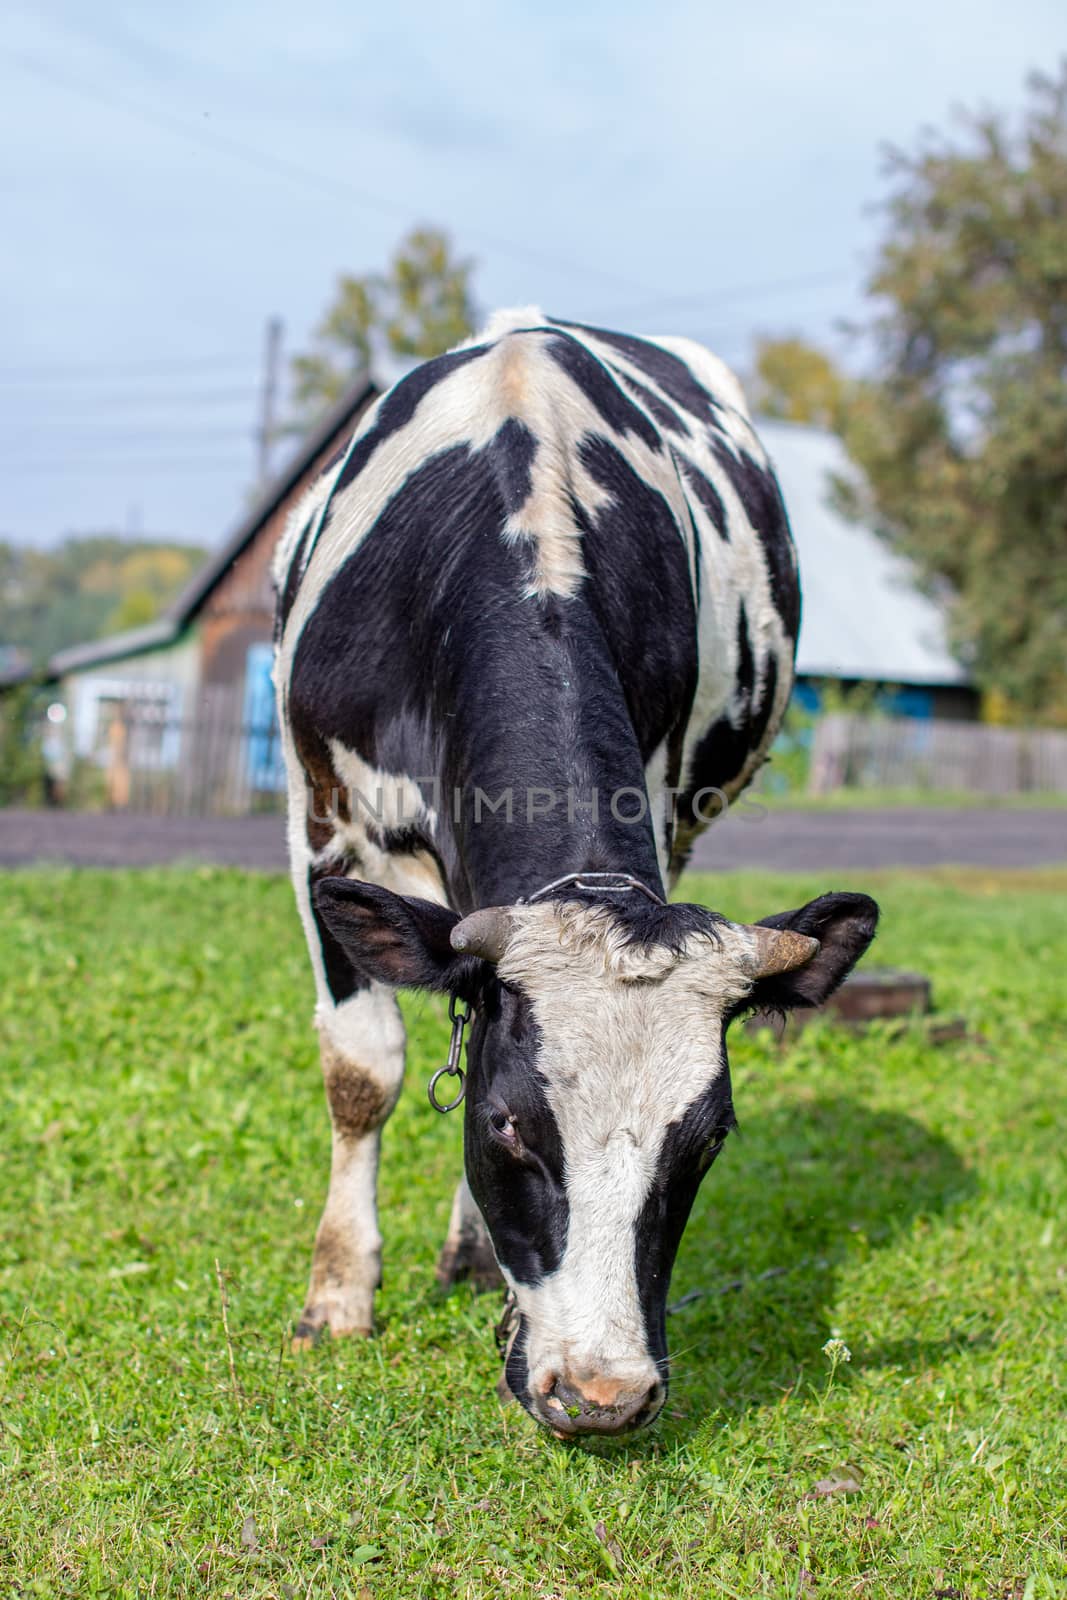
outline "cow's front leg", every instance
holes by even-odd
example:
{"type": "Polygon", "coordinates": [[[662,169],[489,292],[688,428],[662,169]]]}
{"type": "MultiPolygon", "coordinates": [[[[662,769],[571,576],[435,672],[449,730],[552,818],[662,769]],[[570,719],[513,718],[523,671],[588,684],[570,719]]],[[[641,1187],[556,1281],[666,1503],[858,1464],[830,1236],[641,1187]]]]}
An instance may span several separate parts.
{"type": "Polygon", "coordinates": [[[381,1242],[377,1209],[377,1179],[381,1128],[396,1104],[403,1077],[405,1036],[397,1004],[389,991],[376,983],[333,1009],[320,1009],[318,1020],[323,1077],[332,1126],[332,1153],[329,1189],[316,1237],[307,1300],[294,1336],[294,1348],[307,1348],[328,1327],[332,1336],[372,1333],[374,1295],[381,1279],[381,1242]]]}
{"type": "Polygon", "coordinates": [[[464,1279],[469,1279],[476,1288],[486,1290],[502,1287],[504,1282],[498,1266],[488,1230],[464,1176],[459,1183],[454,1198],[447,1237],[436,1268],[438,1281],[444,1288],[464,1279]]]}

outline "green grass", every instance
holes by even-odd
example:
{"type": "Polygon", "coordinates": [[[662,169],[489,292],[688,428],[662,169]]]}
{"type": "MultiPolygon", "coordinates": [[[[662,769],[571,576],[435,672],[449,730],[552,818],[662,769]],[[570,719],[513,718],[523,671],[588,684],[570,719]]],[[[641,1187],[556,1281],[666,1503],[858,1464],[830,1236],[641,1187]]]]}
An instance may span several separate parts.
{"type": "Polygon", "coordinates": [[[824,794],[812,794],[802,790],[788,789],[778,793],[769,788],[751,790],[737,803],[742,806],[757,803],[778,810],[832,811],[906,808],[1027,811],[1038,809],[1067,809],[1067,793],[1055,791],[1027,791],[999,794],[968,790],[943,790],[928,788],[843,788],[824,794]]]}
{"type": "MultiPolygon", "coordinates": [[[[431,1275],[460,1161],[460,1121],[430,1111],[423,1086],[447,1043],[443,1002],[410,999],[411,1076],[386,1138],[382,1185],[386,1264],[379,1337],[292,1357],[285,1337],[299,1306],[327,1170],[328,1131],[309,1016],[311,984],[286,882],[204,868],[144,873],[25,872],[5,878],[0,1004],[3,1187],[0,1206],[0,1594],[52,1596],[491,1596],[962,1597],[1033,1600],[1067,1594],[1065,995],[1067,874],[849,875],[886,908],[878,959],[929,970],[940,1008],[965,1014],[978,1037],[935,1049],[918,1030],[857,1036],[819,1024],[781,1054],[766,1035],[732,1038],[736,1101],[742,1126],[706,1183],[682,1248],[672,1296],[707,1290],[670,1318],[677,1372],[667,1416],[631,1441],[560,1445],[495,1399],[494,1298],[437,1292],[431,1275]],[[859,1491],[820,1496],[814,1486],[845,1467],[859,1491]],[[822,1346],[833,1337],[852,1351],[833,1373],[822,1346]],[[231,1368],[215,1262],[227,1286],[231,1368]]],[[[689,891],[735,916],[766,915],[832,884],[748,875],[691,881],[689,891]]]]}

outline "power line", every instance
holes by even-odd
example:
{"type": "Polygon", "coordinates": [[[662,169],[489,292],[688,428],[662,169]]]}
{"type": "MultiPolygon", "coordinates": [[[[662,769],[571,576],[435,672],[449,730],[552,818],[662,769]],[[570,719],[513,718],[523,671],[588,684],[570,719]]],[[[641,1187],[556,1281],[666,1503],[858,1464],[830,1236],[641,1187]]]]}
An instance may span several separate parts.
{"type": "Polygon", "coordinates": [[[54,459],[37,461],[20,459],[0,463],[0,470],[6,478],[13,475],[60,472],[74,476],[83,472],[128,470],[133,474],[149,472],[186,471],[218,471],[233,474],[249,472],[248,459],[188,456],[151,458],[110,458],[102,456],[92,456],[73,461],[59,457],[54,459]]]}
{"type": "Polygon", "coordinates": [[[248,354],[171,361],[165,358],[154,358],[143,362],[125,363],[90,362],[64,366],[24,367],[0,367],[0,381],[16,383],[51,382],[73,382],[114,378],[134,381],[138,379],[188,375],[239,368],[250,372],[251,366],[248,354]]]}
{"type": "MultiPolygon", "coordinates": [[[[143,410],[147,412],[181,410],[193,408],[206,411],[219,407],[231,408],[235,406],[251,407],[256,398],[256,390],[250,387],[237,390],[177,392],[122,393],[71,397],[84,400],[100,410],[111,411],[143,410]]],[[[57,418],[49,413],[43,415],[42,425],[75,427],[95,423],[96,417],[83,417],[57,418]]],[[[26,419],[26,427],[37,425],[26,419]]]]}
{"type": "MultiPolygon", "coordinates": [[[[367,209],[412,223],[412,207],[404,202],[394,201],[348,181],[275,155],[227,135],[205,129],[165,112],[147,108],[123,95],[107,92],[46,66],[21,52],[6,50],[5,54],[25,71],[58,88],[114,110],[118,110],[210,150],[234,156],[272,174],[290,179],[305,188],[310,185],[333,196],[356,201],[367,209]]],[[[530,248],[476,227],[466,231],[472,239],[511,258],[539,268],[576,273],[644,292],[648,286],[613,271],[530,248]]]]}
{"type": "Polygon", "coordinates": [[[695,307],[698,311],[717,310],[719,306],[727,303],[810,287],[818,287],[855,281],[855,275],[839,268],[757,283],[750,281],[728,285],[694,294],[669,297],[627,306],[610,308],[611,315],[623,317],[653,315],[659,312],[695,307]]]}
{"type": "MultiPolygon", "coordinates": [[[[116,428],[114,424],[104,421],[97,424],[91,420],[76,425],[43,423],[25,425],[25,435],[27,439],[54,427],[56,432],[66,432],[70,443],[76,444],[80,442],[75,435],[80,432],[84,437],[84,448],[91,449],[110,440],[123,443],[194,442],[202,440],[251,439],[254,431],[249,427],[159,428],[116,428]]],[[[10,428],[5,436],[11,440],[10,428]]]]}

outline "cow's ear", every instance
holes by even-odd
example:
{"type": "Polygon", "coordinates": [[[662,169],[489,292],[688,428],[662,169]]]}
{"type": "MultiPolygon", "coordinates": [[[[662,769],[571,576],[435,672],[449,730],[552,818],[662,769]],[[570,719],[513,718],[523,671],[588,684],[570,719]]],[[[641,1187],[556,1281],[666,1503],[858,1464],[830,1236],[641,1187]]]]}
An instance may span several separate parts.
{"type": "Polygon", "coordinates": [[[757,980],[749,1002],[763,1009],[784,1011],[799,1006],[818,1006],[825,1002],[868,948],[875,934],[879,911],[876,902],[864,894],[833,893],[819,897],[799,909],[780,913],[761,919],[760,925],[776,929],[788,929],[818,940],[818,946],[807,961],[794,969],[757,980]]]}
{"type": "Polygon", "coordinates": [[[484,964],[476,958],[456,954],[448,939],[459,918],[451,909],[417,898],[397,895],[377,885],[337,876],[321,879],[313,889],[313,907],[339,945],[356,975],[394,987],[408,987],[453,992],[471,998],[480,986],[484,964]]]}

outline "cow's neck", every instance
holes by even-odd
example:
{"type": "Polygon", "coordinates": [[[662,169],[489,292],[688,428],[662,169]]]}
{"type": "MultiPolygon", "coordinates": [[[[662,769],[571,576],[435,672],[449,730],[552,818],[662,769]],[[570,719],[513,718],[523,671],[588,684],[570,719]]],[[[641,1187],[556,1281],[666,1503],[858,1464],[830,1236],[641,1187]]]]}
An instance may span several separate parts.
{"type": "Polygon", "coordinates": [[[464,911],[483,905],[512,903],[567,873],[600,871],[631,874],[659,894],[663,886],[641,752],[619,681],[606,651],[573,648],[564,639],[534,662],[523,661],[507,682],[470,699],[479,709],[466,723],[451,729],[445,763],[449,870],[454,903],[464,911]],[[499,799],[511,792],[511,817],[499,799]]]}

